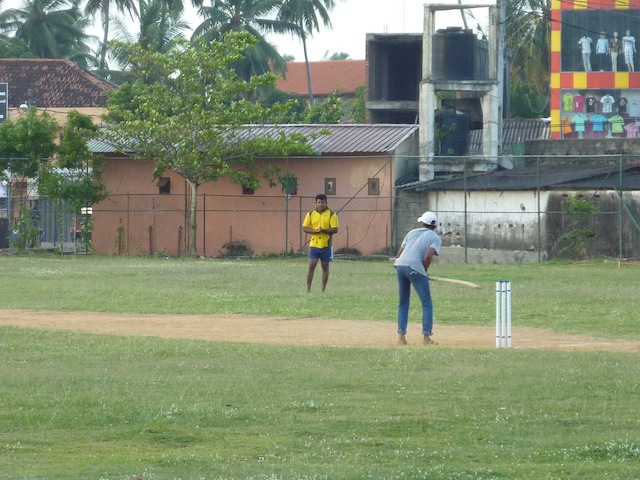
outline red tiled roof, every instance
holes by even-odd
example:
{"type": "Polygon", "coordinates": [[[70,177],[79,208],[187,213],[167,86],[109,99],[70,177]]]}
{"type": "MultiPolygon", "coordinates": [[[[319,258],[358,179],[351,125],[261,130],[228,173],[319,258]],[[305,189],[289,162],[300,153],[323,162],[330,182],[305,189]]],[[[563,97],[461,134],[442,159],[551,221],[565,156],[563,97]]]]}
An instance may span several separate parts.
{"type": "Polygon", "coordinates": [[[64,108],[101,107],[106,105],[108,91],[117,89],[117,86],[65,59],[19,59],[0,59],[0,83],[8,83],[9,99],[8,106],[11,108],[18,107],[27,100],[28,90],[32,90],[34,104],[41,108],[50,108],[55,107],[64,108]]]}
{"type": "MultiPolygon", "coordinates": [[[[366,60],[338,60],[336,61],[324,61],[310,62],[310,66],[313,91],[314,95],[327,96],[338,88],[343,95],[354,95],[356,87],[366,85],[366,60]]],[[[285,79],[277,79],[276,88],[284,92],[297,94],[308,98],[307,76],[305,62],[288,62],[285,79]]]]}

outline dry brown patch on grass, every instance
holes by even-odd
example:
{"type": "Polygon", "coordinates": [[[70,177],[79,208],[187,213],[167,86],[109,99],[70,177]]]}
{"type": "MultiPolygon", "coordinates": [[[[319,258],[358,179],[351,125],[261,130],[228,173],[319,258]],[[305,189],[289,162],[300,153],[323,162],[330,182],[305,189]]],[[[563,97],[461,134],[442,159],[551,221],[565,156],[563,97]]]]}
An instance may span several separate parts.
{"type": "MultiPolygon", "coordinates": [[[[100,334],[142,336],[263,344],[365,347],[394,347],[398,345],[394,322],[362,321],[311,318],[293,319],[241,315],[164,315],[22,310],[0,310],[0,325],[8,325],[30,328],[71,331],[100,334]]],[[[538,328],[524,327],[513,327],[513,348],[522,348],[558,350],[590,350],[640,352],[640,342],[620,339],[606,339],[581,335],[561,334],[538,328]]],[[[495,348],[495,326],[473,327],[439,325],[435,324],[434,338],[439,344],[434,348],[495,348]]],[[[409,324],[408,347],[423,347],[419,323],[409,324]]]]}

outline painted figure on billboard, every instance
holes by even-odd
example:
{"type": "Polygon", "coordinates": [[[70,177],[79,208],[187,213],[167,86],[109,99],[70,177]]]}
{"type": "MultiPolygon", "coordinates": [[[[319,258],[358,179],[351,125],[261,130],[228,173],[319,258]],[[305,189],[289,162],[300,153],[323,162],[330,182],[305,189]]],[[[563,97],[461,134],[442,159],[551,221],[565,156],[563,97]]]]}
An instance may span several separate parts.
{"type": "Polygon", "coordinates": [[[606,66],[608,62],[609,46],[609,42],[604,31],[602,31],[596,44],[596,69],[600,71],[604,71],[606,66]]]}
{"type": "Polygon", "coordinates": [[[636,51],[635,39],[632,35],[631,37],[631,33],[628,29],[625,36],[622,39],[623,50],[626,64],[629,72],[634,72],[634,55],[636,51]]]}
{"type": "Polygon", "coordinates": [[[621,42],[618,36],[618,32],[614,32],[613,37],[609,39],[609,49],[611,60],[612,71],[617,73],[618,69],[617,67],[618,61],[618,55],[621,49],[621,42]]]}
{"type": "Polygon", "coordinates": [[[583,64],[584,71],[588,72],[592,71],[590,58],[591,54],[591,50],[592,40],[590,37],[584,36],[578,41],[578,44],[581,48],[583,64]]]}

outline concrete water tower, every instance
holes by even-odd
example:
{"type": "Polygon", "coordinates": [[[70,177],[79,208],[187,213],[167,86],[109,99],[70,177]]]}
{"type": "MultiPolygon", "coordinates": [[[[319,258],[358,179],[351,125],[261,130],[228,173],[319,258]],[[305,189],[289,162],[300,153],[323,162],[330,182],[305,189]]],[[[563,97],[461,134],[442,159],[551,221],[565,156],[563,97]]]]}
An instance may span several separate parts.
{"type": "MultiPolygon", "coordinates": [[[[441,91],[464,92],[471,92],[480,98],[482,117],[482,153],[469,158],[475,171],[489,170],[496,162],[501,152],[504,67],[504,0],[498,0],[498,4],[484,5],[450,5],[426,4],[424,14],[422,77],[420,88],[419,113],[420,121],[420,149],[421,159],[419,171],[420,181],[433,180],[437,171],[435,157],[444,155],[441,148],[441,135],[437,135],[438,125],[442,125],[442,119],[438,113],[439,107],[437,93],[441,91]],[[460,29],[435,30],[435,17],[437,12],[452,10],[462,10],[472,8],[489,8],[489,30],[487,40],[479,41],[471,32],[460,29]]],[[[453,151],[457,154],[460,150],[447,148],[444,153],[453,151]]]]}

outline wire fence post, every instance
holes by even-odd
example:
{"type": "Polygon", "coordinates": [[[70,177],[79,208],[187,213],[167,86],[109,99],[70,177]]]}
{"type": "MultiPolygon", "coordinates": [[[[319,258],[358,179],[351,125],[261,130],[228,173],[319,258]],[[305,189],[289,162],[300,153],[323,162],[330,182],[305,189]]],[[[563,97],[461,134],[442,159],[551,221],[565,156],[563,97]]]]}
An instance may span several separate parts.
{"type": "Polygon", "coordinates": [[[129,247],[129,243],[131,232],[130,224],[131,208],[131,203],[130,199],[131,195],[130,193],[127,193],[127,204],[126,221],[127,225],[126,232],[126,240],[125,244],[126,248],[126,254],[128,255],[130,254],[129,247]]]}
{"type": "Polygon", "coordinates": [[[619,159],[619,188],[620,192],[619,215],[619,260],[622,260],[624,255],[623,253],[624,247],[623,237],[624,229],[623,227],[624,211],[624,157],[622,154],[619,159]]]}
{"type": "Polygon", "coordinates": [[[206,256],[207,248],[207,237],[206,233],[207,217],[207,207],[206,203],[207,195],[205,192],[203,195],[203,202],[202,200],[203,206],[203,247],[202,251],[203,251],[205,256],[206,256]]]}
{"type": "Polygon", "coordinates": [[[464,263],[467,264],[468,262],[468,209],[467,198],[468,194],[467,189],[467,178],[466,157],[463,160],[463,183],[464,205],[464,263]]]}
{"type": "Polygon", "coordinates": [[[538,253],[538,263],[542,262],[542,252],[543,248],[542,241],[542,227],[541,222],[542,222],[541,199],[541,192],[540,169],[540,158],[536,156],[536,166],[537,178],[536,182],[537,202],[537,227],[538,247],[537,246],[538,253]]]}

